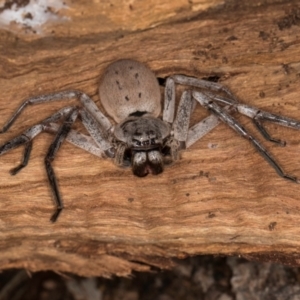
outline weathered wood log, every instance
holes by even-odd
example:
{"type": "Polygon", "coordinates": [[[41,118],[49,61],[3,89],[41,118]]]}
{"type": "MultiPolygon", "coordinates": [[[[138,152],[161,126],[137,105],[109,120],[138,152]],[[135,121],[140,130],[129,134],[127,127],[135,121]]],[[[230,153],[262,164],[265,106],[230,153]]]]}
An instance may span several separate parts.
{"type": "MultiPolygon", "coordinates": [[[[44,134],[36,138],[30,164],[16,176],[10,176],[8,171],[19,163],[23,149],[17,149],[0,157],[0,269],[23,267],[32,271],[51,269],[57,272],[69,272],[85,276],[129,275],[132,270],[147,271],[152,267],[167,268],[173,265],[172,259],[200,254],[239,255],[252,259],[274,261],[296,266],[300,266],[300,232],[298,224],[300,219],[299,185],[280,178],[252,146],[224,124],[220,124],[217,128],[182,154],[182,159],[158,176],[134,177],[129,169],[118,169],[110,160],[102,160],[65,143],[60,150],[54,164],[64,202],[65,208],[56,224],[48,222],[53,208],[43,160],[53,136],[44,134]]],[[[79,89],[91,96],[101,108],[97,88],[103,70],[110,62],[122,58],[131,58],[146,63],[160,78],[179,73],[202,78],[214,78],[228,87],[244,103],[272,112],[300,119],[299,101],[300,87],[299,9],[294,1],[272,1],[243,4],[203,1],[203,5],[192,3],[171,4],[167,1],[153,1],[147,4],[136,3],[106,6],[102,3],[86,4],[70,4],[71,9],[64,12],[71,19],[62,23],[47,24],[42,35],[1,30],[0,47],[1,126],[25,98],[58,90],[79,89]]],[[[265,141],[246,118],[235,115],[265,145],[288,173],[300,177],[300,165],[298,157],[300,140],[298,131],[273,125],[268,126],[273,135],[288,141],[285,148],[265,141]]],[[[1,144],[66,105],[75,100],[28,107],[8,132],[0,136],[1,144]]],[[[209,114],[202,108],[197,108],[193,114],[192,125],[209,114]]]]}

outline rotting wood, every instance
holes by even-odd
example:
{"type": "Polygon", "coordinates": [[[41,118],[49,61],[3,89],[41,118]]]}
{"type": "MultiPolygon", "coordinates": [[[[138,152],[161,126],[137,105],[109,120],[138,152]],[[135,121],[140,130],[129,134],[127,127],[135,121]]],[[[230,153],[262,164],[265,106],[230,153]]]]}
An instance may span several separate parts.
{"type": "MultiPolygon", "coordinates": [[[[265,257],[271,261],[300,265],[298,257],[300,243],[298,222],[300,217],[299,186],[281,179],[249,144],[224,125],[220,126],[182,154],[182,160],[170,167],[159,177],[134,178],[129,169],[119,169],[108,160],[101,160],[70,145],[63,145],[54,164],[66,208],[55,225],[49,222],[53,206],[44,168],[43,159],[52,136],[44,134],[35,140],[33,152],[29,165],[13,178],[7,172],[19,162],[23,149],[18,149],[0,157],[0,269],[24,267],[31,271],[48,270],[74,273],[85,276],[129,275],[133,271],[147,271],[153,267],[168,268],[173,265],[172,259],[198,254],[239,255],[254,259],[265,257]]],[[[65,30],[71,23],[58,24],[54,34],[40,37],[0,31],[0,53],[1,121],[6,120],[24,99],[33,95],[73,88],[85,91],[100,105],[97,92],[100,75],[109,63],[120,58],[133,58],[148,64],[160,78],[177,73],[206,78],[213,76],[230,88],[243,102],[273,112],[300,119],[299,100],[300,62],[299,39],[300,31],[295,12],[297,8],[295,1],[287,1],[239,6],[232,0],[222,5],[196,12],[185,5],[168,19],[145,22],[145,27],[112,27],[111,31],[92,31],[102,26],[93,17],[82,30],[76,25],[73,32],[65,30]],[[147,31],[138,31],[150,27],[147,31]]],[[[287,141],[287,146],[283,148],[266,142],[256,134],[273,154],[287,172],[300,176],[298,155],[300,144],[299,133],[291,129],[269,126],[272,134],[287,141]]],[[[2,143],[65,105],[65,102],[27,108],[10,130],[0,137],[2,143]]],[[[202,109],[197,107],[192,124],[208,114],[202,109]]],[[[249,120],[239,117],[245,126],[256,132],[249,120]]],[[[88,18],[89,5],[85,4],[85,13],[82,18],[88,18]]],[[[81,19],[76,8],[76,18],[81,19]]],[[[125,18],[130,19],[130,10],[125,18]]],[[[151,13],[147,18],[155,18],[151,13]]]]}

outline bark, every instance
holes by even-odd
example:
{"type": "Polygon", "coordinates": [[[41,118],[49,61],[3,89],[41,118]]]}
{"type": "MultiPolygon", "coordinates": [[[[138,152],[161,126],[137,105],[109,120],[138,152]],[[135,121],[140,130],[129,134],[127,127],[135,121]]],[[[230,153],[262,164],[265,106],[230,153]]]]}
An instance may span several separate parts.
{"type": "MultiPolygon", "coordinates": [[[[183,153],[180,161],[165,170],[161,176],[134,177],[129,169],[120,169],[109,160],[102,160],[68,144],[62,146],[54,163],[65,208],[55,225],[48,221],[54,209],[44,167],[44,158],[53,136],[44,133],[35,139],[33,153],[28,166],[13,178],[8,171],[18,164],[23,150],[18,148],[0,157],[0,269],[25,268],[30,271],[51,270],[58,272],[69,272],[85,276],[129,275],[133,271],[149,271],[152,267],[169,268],[174,264],[174,259],[198,254],[239,255],[250,259],[283,263],[294,266],[300,266],[299,185],[280,178],[250,144],[222,123],[213,131],[183,153]]],[[[58,13],[70,18],[64,22],[47,24],[40,34],[11,25],[14,32],[2,29],[0,37],[0,81],[1,93],[0,112],[2,125],[26,97],[67,89],[79,89],[91,96],[101,108],[97,88],[103,70],[110,62],[122,58],[131,58],[146,63],[161,79],[173,74],[181,74],[217,80],[229,88],[244,103],[272,112],[300,119],[299,102],[300,82],[299,9],[295,1],[252,1],[248,4],[241,4],[237,1],[167,2],[165,1],[123,2],[122,6],[112,2],[88,4],[84,1],[66,4],[71,8],[58,13]]],[[[286,140],[287,144],[285,148],[266,142],[257,132],[249,119],[235,115],[262,142],[288,173],[300,177],[298,154],[300,145],[298,131],[273,125],[267,126],[273,136],[286,140]]],[[[1,144],[66,105],[77,101],[38,105],[27,108],[8,132],[1,136],[1,144]]],[[[204,109],[197,107],[193,115],[192,125],[209,114],[204,109]]]]}

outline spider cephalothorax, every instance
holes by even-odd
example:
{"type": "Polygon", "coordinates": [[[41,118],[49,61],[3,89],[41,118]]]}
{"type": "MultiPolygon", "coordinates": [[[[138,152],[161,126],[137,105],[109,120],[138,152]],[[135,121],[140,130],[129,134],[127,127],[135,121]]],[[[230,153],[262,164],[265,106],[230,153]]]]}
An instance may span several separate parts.
{"type": "Polygon", "coordinates": [[[124,158],[130,156],[131,160],[132,168],[134,174],[140,177],[145,176],[149,173],[156,175],[162,172],[164,163],[162,150],[164,147],[165,141],[170,135],[170,128],[169,124],[157,118],[149,116],[141,116],[139,117],[130,117],[126,119],[121,123],[116,126],[113,133],[116,140],[125,144],[124,158]]]}
{"type": "Polygon", "coordinates": [[[107,157],[112,159],[117,166],[131,166],[134,174],[141,177],[151,173],[155,175],[161,173],[165,165],[179,159],[179,152],[190,146],[218,125],[220,119],[250,142],[269,163],[281,177],[298,183],[296,177],[286,174],[270,154],[229,112],[237,111],[251,118],[260,132],[267,140],[284,145],[282,141],[271,137],[263,126],[262,121],[266,120],[285,126],[300,129],[300,122],[295,120],[263,111],[240,103],[228,89],[220,84],[182,75],[173,75],[167,78],[165,86],[164,103],[162,110],[160,89],[155,75],[144,65],[136,61],[127,59],[117,61],[108,66],[103,75],[99,89],[100,100],[106,112],[116,123],[115,125],[99,110],[91,98],[81,91],[71,90],[33,97],[25,101],[13,115],[4,126],[1,132],[7,131],[24,108],[29,104],[34,104],[66,99],[77,98],[83,107],[68,106],[64,108],[0,147],[0,155],[22,144],[25,146],[23,161],[15,168],[11,170],[11,174],[16,174],[27,165],[32,147],[32,141],[36,135],[44,131],[57,134],[45,158],[46,171],[56,204],[56,210],[51,219],[54,223],[63,207],[62,202],[52,166],[52,162],[61,144],[65,140],[99,157],[107,157]],[[193,107],[193,100],[210,110],[213,114],[190,128],[189,123],[193,107]],[[181,84],[190,87],[182,94],[175,116],[175,84],[181,84]],[[71,127],[79,115],[90,136],[75,132],[71,127]]]}

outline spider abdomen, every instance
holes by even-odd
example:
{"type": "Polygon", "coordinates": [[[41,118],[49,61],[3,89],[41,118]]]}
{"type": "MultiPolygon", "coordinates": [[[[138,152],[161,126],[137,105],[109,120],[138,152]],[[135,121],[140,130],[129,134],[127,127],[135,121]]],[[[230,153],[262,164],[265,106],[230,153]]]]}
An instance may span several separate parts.
{"type": "Polygon", "coordinates": [[[154,117],[158,117],[161,111],[161,97],[159,85],[154,73],[143,64],[133,60],[123,59],[116,62],[108,66],[102,78],[99,89],[100,100],[105,110],[116,122],[120,122],[130,116],[136,116],[148,114],[154,117]]]}

